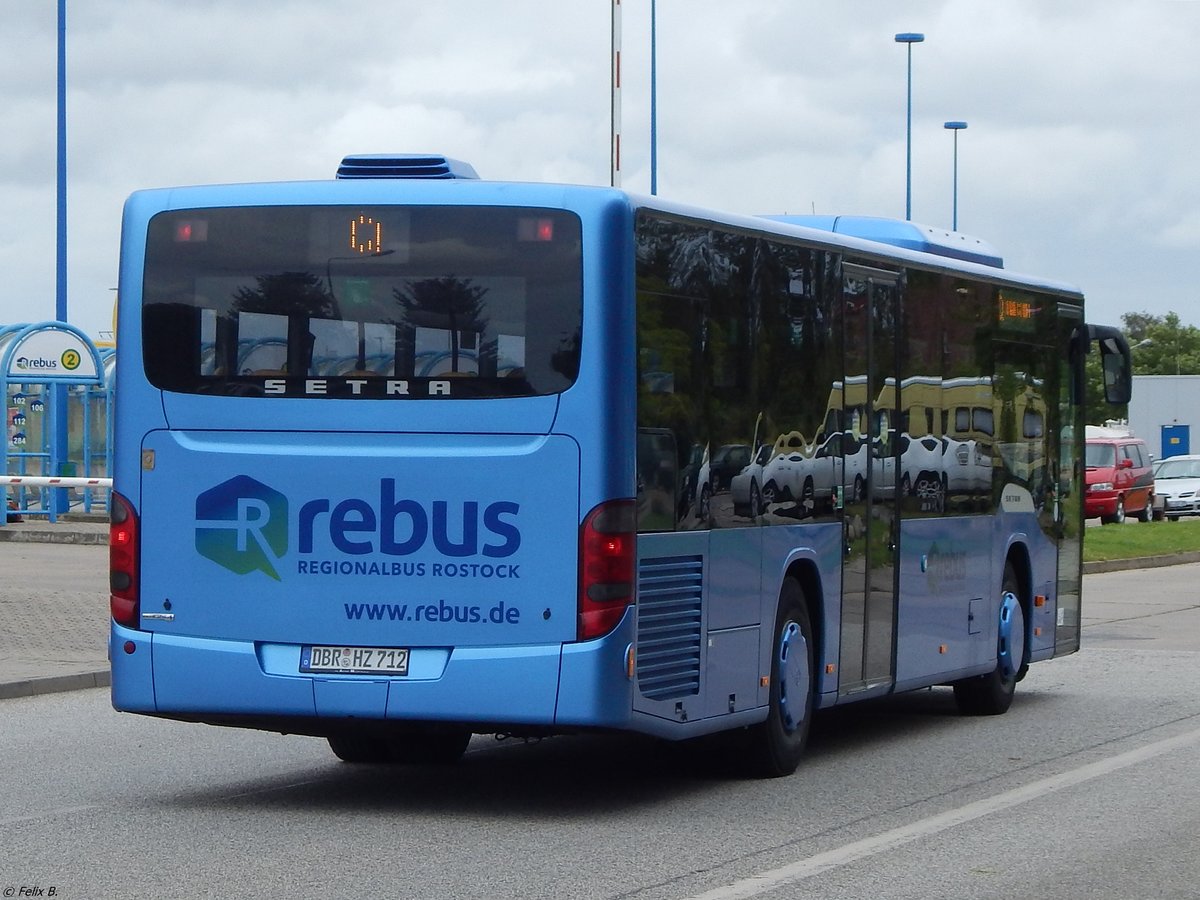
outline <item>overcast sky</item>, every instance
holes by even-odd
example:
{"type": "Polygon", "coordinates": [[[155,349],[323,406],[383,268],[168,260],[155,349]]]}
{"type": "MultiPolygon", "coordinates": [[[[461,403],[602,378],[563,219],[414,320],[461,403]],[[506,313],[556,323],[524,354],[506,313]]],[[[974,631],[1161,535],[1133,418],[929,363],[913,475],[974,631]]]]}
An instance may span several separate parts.
{"type": "MultiPolygon", "coordinates": [[[[1195,0],[835,0],[658,0],[658,193],[670,199],[742,213],[821,213],[905,217],[905,46],[893,42],[896,32],[923,32],[927,40],[913,47],[913,221],[949,228],[952,215],[952,135],[942,123],[967,120],[959,139],[959,229],[995,244],[1012,270],[1078,285],[1088,297],[1088,320],[1117,324],[1125,311],[1178,312],[1186,324],[1200,324],[1200,286],[1191,274],[1200,248],[1200,168],[1196,146],[1200,80],[1200,3],[1195,0]]],[[[67,0],[68,320],[95,338],[110,329],[122,203],[133,189],[184,184],[330,178],[343,154],[355,152],[438,152],[465,159],[486,178],[609,184],[610,0],[401,0],[372,4],[322,0],[67,0]]],[[[55,318],[56,3],[0,1],[0,267],[0,325],[55,318]]],[[[649,193],[650,0],[623,0],[623,187],[649,193]]]]}

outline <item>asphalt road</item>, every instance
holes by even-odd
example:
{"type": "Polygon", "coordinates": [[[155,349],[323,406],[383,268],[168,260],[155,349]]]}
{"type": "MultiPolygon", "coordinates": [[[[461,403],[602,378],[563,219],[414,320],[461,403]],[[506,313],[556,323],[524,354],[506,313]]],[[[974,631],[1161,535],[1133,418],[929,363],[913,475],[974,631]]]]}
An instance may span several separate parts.
{"type": "Polygon", "coordinates": [[[949,690],[937,689],[828,712],[815,722],[809,756],[794,777],[748,782],[720,770],[703,751],[619,738],[563,738],[530,745],[476,738],[462,765],[445,769],[358,767],[337,763],[321,740],[218,729],[116,714],[100,689],[0,701],[0,896],[34,886],[66,898],[222,897],[231,896],[442,898],[837,898],[1200,897],[1200,618],[1196,565],[1086,577],[1084,652],[1034,667],[1005,717],[966,719],[956,715],[949,690]]]}

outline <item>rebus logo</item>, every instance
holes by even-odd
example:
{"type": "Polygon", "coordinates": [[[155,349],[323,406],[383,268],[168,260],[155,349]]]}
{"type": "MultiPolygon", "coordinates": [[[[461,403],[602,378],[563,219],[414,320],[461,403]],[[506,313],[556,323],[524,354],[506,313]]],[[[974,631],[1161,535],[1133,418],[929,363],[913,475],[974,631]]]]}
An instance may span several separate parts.
{"type": "Polygon", "coordinates": [[[257,569],[277,581],[280,577],[273,563],[286,555],[288,547],[288,502],[283,494],[252,478],[244,475],[232,478],[199,495],[196,501],[196,549],[201,555],[238,574],[247,574],[257,569]]]}

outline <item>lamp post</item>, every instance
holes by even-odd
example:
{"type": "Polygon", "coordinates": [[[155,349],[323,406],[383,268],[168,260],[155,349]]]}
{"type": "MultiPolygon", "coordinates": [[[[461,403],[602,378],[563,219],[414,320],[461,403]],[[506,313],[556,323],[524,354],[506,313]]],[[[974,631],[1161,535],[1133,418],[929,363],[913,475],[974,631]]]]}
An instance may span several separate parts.
{"type": "MultiPolygon", "coordinates": [[[[56,275],[55,314],[57,322],[68,323],[67,245],[66,60],[66,0],[58,0],[57,7],[56,176],[56,275]]],[[[69,454],[68,391],[65,384],[57,383],[51,388],[52,408],[52,431],[50,445],[50,475],[60,476],[67,473],[69,454]]],[[[66,512],[69,508],[69,497],[66,491],[54,491],[51,501],[55,512],[66,512]]]]}
{"type": "Polygon", "coordinates": [[[657,112],[656,89],[656,0],[651,0],[650,95],[650,192],[652,196],[657,195],[657,112]]]}
{"type": "Polygon", "coordinates": [[[953,147],[953,195],[952,230],[957,231],[957,204],[958,182],[958,131],[968,128],[968,123],[964,121],[949,121],[944,123],[944,128],[952,131],[954,136],[953,147]]]}
{"type": "Polygon", "coordinates": [[[924,41],[924,35],[920,33],[897,33],[894,38],[897,43],[907,44],[907,115],[906,138],[906,220],[911,220],[911,172],[912,150],[912,44],[924,41]]]}

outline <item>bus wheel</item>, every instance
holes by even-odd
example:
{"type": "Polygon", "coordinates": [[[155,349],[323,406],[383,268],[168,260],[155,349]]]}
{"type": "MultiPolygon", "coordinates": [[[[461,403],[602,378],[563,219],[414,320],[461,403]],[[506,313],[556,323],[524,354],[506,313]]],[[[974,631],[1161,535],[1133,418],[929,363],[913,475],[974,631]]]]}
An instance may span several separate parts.
{"type": "Polygon", "coordinates": [[[392,763],[391,749],[387,740],[377,736],[350,732],[328,736],[327,740],[332,751],[341,760],[348,763],[370,764],[375,763],[392,763]]]}
{"type": "Polygon", "coordinates": [[[987,675],[964,679],[953,684],[955,699],[960,712],[965,715],[996,715],[1005,713],[1011,705],[1017,681],[1023,676],[1025,665],[1025,626],[1023,610],[1018,597],[1019,586],[1015,570],[1011,563],[1006,563],[1001,593],[1000,623],[998,645],[998,657],[996,669],[987,675]]]}
{"type": "Polygon", "coordinates": [[[754,774],[763,777],[780,777],[794,773],[803,752],[812,718],[814,651],[812,633],[803,590],[797,579],[786,577],[781,588],[773,645],[768,717],[765,721],[748,729],[750,769],[754,774]]]}
{"type": "Polygon", "coordinates": [[[407,764],[449,765],[461,760],[473,734],[465,730],[446,730],[431,732],[419,732],[392,739],[390,743],[393,762],[407,764]]]}
{"type": "Polygon", "coordinates": [[[386,737],[352,732],[330,735],[327,739],[331,749],[338,758],[345,762],[364,764],[450,764],[461,758],[471,738],[471,733],[467,731],[420,732],[386,737]]]}

